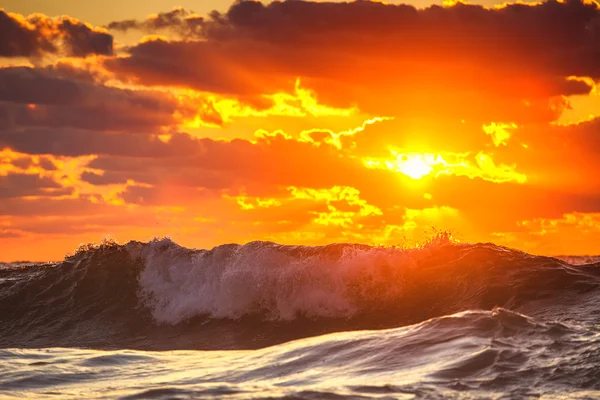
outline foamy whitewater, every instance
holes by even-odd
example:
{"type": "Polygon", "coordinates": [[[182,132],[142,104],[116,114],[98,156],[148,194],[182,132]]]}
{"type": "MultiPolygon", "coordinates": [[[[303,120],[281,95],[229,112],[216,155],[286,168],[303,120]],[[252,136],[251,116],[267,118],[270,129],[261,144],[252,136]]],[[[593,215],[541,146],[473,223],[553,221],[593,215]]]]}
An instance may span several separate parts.
{"type": "Polygon", "coordinates": [[[314,247],[255,242],[244,245],[223,245],[210,250],[191,250],[164,238],[147,243],[131,242],[125,245],[110,243],[84,248],[57,264],[0,264],[0,398],[123,399],[445,399],[600,398],[600,259],[592,257],[541,257],[490,244],[459,244],[439,239],[418,250],[342,244],[314,247]]]}

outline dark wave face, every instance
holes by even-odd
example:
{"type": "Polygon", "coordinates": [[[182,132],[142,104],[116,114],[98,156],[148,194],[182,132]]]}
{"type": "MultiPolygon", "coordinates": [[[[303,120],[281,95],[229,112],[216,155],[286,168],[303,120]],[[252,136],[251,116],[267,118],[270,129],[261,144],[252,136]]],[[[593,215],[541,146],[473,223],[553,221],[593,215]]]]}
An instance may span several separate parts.
{"type": "MultiPolygon", "coordinates": [[[[251,349],[330,332],[399,327],[467,310],[490,310],[498,306],[535,316],[562,315],[568,321],[571,308],[595,297],[600,284],[599,264],[574,266],[553,258],[534,256],[490,244],[457,244],[439,241],[420,249],[408,250],[341,244],[315,247],[287,246],[264,242],[254,242],[244,245],[223,245],[210,250],[189,250],[165,239],[145,243],[132,242],[126,245],[107,244],[79,252],[60,263],[43,265],[6,265],[0,268],[0,348],[61,347],[161,349],[251,349]]],[[[598,317],[597,311],[588,314],[591,319],[598,317]]]]}

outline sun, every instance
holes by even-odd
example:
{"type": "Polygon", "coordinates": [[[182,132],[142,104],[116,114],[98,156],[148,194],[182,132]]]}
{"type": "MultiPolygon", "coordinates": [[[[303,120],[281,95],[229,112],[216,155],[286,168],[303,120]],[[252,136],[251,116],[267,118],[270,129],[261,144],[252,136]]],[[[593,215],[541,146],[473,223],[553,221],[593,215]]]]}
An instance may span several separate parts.
{"type": "Polygon", "coordinates": [[[407,176],[416,180],[420,179],[429,174],[433,171],[433,167],[427,163],[426,158],[421,155],[402,155],[396,160],[397,164],[397,170],[407,176]]]}
{"type": "Polygon", "coordinates": [[[388,160],[379,158],[369,158],[363,159],[364,164],[369,168],[375,168],[388,169],[395,172],[400,173],[414,180],[419,180],[428,175],[435,174],[436,176],[441,173],[448,174],[452,174],[452,168],[457,167],[465,168],[470,166],[463,162],[455,164],[448,163],[440,154],[428,153],[418,153],[414,152],[408,153],[403,153],[391,148],[389,148],[394,158],[388,160]]]}

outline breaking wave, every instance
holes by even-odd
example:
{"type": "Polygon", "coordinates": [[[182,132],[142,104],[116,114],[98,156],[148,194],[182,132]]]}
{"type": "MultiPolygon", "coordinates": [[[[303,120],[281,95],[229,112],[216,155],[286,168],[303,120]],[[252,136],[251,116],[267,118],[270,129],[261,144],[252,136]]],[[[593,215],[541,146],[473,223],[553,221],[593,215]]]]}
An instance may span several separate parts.
{"type": "Polygon", "coordinates": [[[297,338],[339,331],[398,327],[467,310],[489,310],[498,307],[535,313],[563,304],[574,296],[595,291],[600,285],[599,264],[573,265],[554,258],[535,256],[491,244],[459,244],[440,239],[420,249],[405,249],[334,243],[326,246],[289,246],[266,242],[253,242],[243,245],[228,244],[205,250],[186,249],[166,238],[147,243],[131,242],[125,245],[111,243],[85,248],[60,263],[40,265],[4,265],[0,270],[0,347],[76,346],[80,347],[164,349],[193,348],[257,348],[297,338]]]}

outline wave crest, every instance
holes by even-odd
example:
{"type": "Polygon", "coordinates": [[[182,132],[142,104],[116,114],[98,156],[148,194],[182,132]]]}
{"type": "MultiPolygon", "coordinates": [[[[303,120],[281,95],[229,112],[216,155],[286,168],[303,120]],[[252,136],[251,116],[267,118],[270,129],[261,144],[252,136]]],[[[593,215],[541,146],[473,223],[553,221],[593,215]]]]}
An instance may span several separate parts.
{"type": "Polygon", "coordinates": [[[587,279],[588,274],[551,258],[534,256],[489,244],[472,245],[438,242],[420,249],[407,250],[360,245],[334,244],[326,246],[288,246],[267,242],[252,242],[245,245],[223,245],[210,250],[191,251],[163,238],[131,251],[133,257],[139,257],[145,266],[139,277],[140,288],[157,322],[175,324],[198,315],[233,319],[259,314],[270,320],[292,320],[300,316],[310,318],[348,318],[385,308],[409,315],[430,313],[427,317],[473,308],[517,305],[532,298],[544,297],[565,285],[595,285],[598,278],[587,279]]]}
{"type": "Polygon", "coordinates": [[[153,309],[153,314],[157,321],[174,324],[199,314],[207,314],[219,318],[237,318],[251,314],[263,314],[270,319],[292,320],[299,315],[310,317],[344,318],[354,316],[359,310],[361,305],[371,302],[386,302],[401,295],[404,270],[415,263],[409,253],[394,249],[378,248],[356,245],[332,245],[319,248],[309,247],[284,246],[266,242],[254,242],[244,245],[232,245],[220,246],[212,250],[192,252],[167,240],[160,240],[140,249],[145,268],[140,275],[140,285],[153,309]]]}
{"type": "Polygon", "coordinates": [[[267,242],[253,242],[243,245],[227,244],[208,250],[193,250],[182,247],[168,239],[157,239],[148,243],[132,242],[122,246],[109,242],[81,249],[61,263],[45,265],[24,265],[0,268],[0,345],[30,346],[76,342],[83,346],[122,346],[125,341],[134,347],[189,348],[212,346],[232,348],[254,347],[333,331],[397,327],[466,310],[491,309],[496,306],[514,309],[540,301],[549,303],[600,287],[600,269],[593,265],[574,266],[553,258],[535,256],[491,244],[460,244],[441,239],[419,249],[400,249],[347,244],[333,244],[325,246],[290,246],[267,242]],[[179,334],[176,344],[164,339],[179,334]]]}

